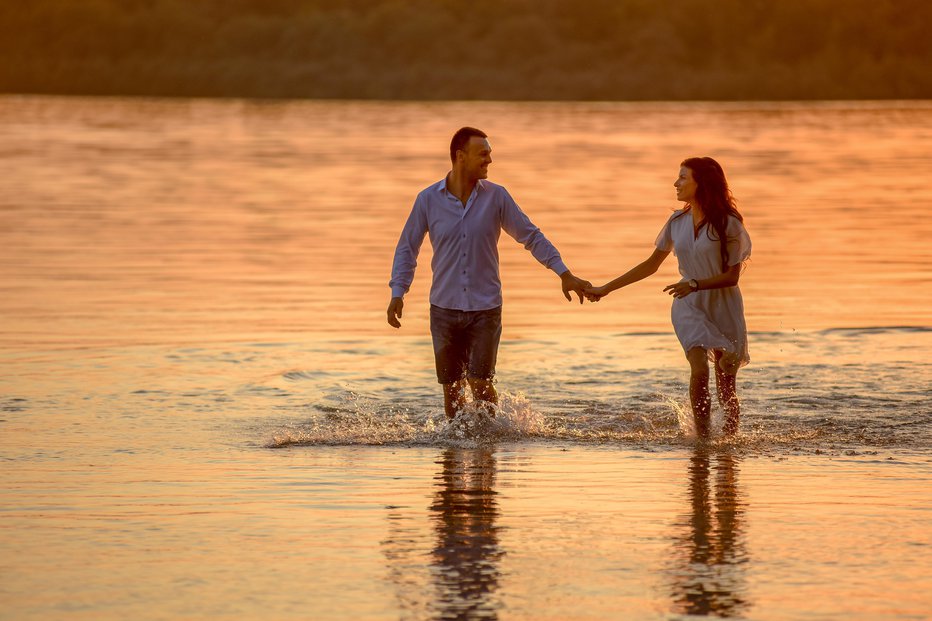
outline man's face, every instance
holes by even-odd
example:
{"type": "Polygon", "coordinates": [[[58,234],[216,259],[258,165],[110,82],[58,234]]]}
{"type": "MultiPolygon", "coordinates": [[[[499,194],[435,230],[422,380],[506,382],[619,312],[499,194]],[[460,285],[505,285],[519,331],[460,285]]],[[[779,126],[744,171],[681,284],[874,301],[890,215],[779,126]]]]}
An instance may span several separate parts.
{"type": "Polygon", "coordinates": [[[463,151],[463,161],[464,171],[467,177],[473,179],[485,179],[488,175],[488,166],[492,163],[491,152],[491,147],[487,139],[476,136],[472,136],[463,151]]]}

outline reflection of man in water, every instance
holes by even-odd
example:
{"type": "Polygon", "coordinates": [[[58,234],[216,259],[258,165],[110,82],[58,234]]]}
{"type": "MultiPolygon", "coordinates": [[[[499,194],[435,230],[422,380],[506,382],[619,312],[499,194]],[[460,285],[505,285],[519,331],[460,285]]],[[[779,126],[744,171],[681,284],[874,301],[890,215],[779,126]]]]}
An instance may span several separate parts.
{"type": "Polygon", "coordinates": [[[497,619],[499,602],[493,597],[498,588],[499,573],[498,564],[503,552],[499,546],[498,527],[494,524],[499,512],[494,492],[495,460],[491,449],[463,449],[449,448],[444,451],[441,460],[442,470],[437,479],[437,488],[431,509],[437,537],[436,545],[432,552],[432,569],[438,590],[439,619],[497,619]]]}
{"type": "Polygon", "coordinates": [[[715,615],[725,617],[738,615],[749,605],[742,595],[746,587],[743,566],[748,560],[744,542],[743,526],[744,506],[737,484],[737,464],[733,455],[716,454],[713,467],[708,453],[705,449],[699,449],[689,462],[689,499],[692,507],[689,516],[680,523],[682,534],[676,541],[678,564],[673,569],[673,599],[682,612],[693,615],[715,615]],[[713,494],[712,483],[713,468],[715,483],[713,494]]]}

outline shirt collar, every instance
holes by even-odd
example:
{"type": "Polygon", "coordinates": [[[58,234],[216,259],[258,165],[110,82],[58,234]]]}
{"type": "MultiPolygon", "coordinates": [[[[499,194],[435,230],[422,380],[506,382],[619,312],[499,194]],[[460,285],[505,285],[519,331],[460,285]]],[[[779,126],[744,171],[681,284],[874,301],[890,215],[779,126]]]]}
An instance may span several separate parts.
{"type": "MultiPolygon", "coordinates": [[[[450,196],[454,196],[447,189],[447,180],[450,173],[449,171],[444,177],[444,178],[440,180],[436,186],[437,191],[443,194],[449,194],[450,196]]],[[[473,192],[477,192],[484,189],[484,179],[479,179],[473,192]]]]}

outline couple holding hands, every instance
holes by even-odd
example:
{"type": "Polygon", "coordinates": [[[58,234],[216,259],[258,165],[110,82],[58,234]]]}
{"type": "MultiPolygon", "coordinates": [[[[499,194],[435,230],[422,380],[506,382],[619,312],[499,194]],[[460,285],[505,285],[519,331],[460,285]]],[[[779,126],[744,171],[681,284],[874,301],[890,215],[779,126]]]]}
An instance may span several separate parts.
{"type": "Polygon", "coordinates": [[[503,187],[486,180],[492,157],[487,134],[466,126],[455,133],[450,146],[452,169],[445,178],[419,193],[396,246],[390,284],[392,296],[387,312],[388,324],[399,328],[404,296],[413,280],[419,249],[428,233],[433,248],[430,323],[438,381],[443,387],[445,414],[452,419],[465,405],[467,383],[475,400],[498,403],[493,380],[500,336],[502,296],[497,243],[502,229],[525,247],[539,262],[560,276],[564,296],[571,301],[571,292],[594,303],[616,290],[653,275],[671,252],[676,255],[682,280],[663,289],[673,297],[672,322],[691,368],[689,394],[697,435],[703,439],[710,437],[710,364],[714,370],[718,399],[725,413],[724,435],[737,434],[741,411],[736,391],[736,371],[749,361],[742,295],[737,285],[743,264],[751,253],[751,243],[720,165],[711,158],[690,158],[682,162],[675,185],[677,200],[686,205],[672,214],[656,239],[654,251],[646,260],[600,288],[572,274],[553,245],[529,219],[503,187]]]}

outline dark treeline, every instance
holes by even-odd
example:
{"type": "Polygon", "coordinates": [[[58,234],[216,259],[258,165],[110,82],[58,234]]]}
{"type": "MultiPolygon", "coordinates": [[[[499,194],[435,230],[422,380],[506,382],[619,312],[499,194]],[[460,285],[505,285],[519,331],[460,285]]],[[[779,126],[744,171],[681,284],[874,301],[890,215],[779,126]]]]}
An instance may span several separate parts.
{"type": "Polygon", "coordinates": [[[684,99],[739,100],[932,98],[932,2],[925,0],[31,0],[11,0],[0,5],[0,92],[37,93],[392,99],[657,100],[684,99]]]}

